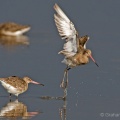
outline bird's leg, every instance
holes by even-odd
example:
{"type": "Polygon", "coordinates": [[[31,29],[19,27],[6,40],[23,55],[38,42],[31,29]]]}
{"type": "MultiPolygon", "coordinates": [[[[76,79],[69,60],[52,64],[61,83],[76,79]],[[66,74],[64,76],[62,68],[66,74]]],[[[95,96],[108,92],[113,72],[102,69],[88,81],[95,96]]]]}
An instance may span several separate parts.
{"type": "Polygon", "coordinates": [[[66,72],[66,81],[65,88],[67,88],[68,82],[68,69],[66,72]]]}
{"type": "Polygon", "coordinates": [[[12,94],[10,92],[9,97],[10,99],[12,95],[12,94]]]}
{"type": "Polygon", "coordinates": [[[64,74],[63,79],[60,85],[61,88],[66,88],[68,84],[68,70],[72,69],[70,68],[67,66],[68,67],[64,70],[64,74]],[[65,80],[65,76],[66,78],[66,83],[65,80]]]}
{"type": "Polygon", "coordinates": [[[68,70],[72,69],[71,68],[67,66],[67,68],[65,69],[67,69],[66,73],[66,77],[65,88],[67,88],[68,84],[68,70]]]}
{"type": "Polygon", "coordinates": [[[63,79],[60,85],[61,88],[64,88],[64,82],[65,84],[64,80],[65,82],[64,77],[65,79],[67,68],[66,70],[65,68],[64,73],[63,79]]]}
{"type": "Polygon", "coordinates": [[[9,102],[11,102],[11,98],[12,94],[10,92],[9,97],[9,102]]]}

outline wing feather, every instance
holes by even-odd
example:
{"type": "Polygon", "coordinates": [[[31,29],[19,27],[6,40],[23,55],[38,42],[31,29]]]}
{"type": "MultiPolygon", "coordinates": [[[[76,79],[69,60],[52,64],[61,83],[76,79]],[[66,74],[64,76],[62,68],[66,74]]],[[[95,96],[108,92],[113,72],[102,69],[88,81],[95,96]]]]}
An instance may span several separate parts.
{"type": "Polygon", "coordinates": [[[64,54],[66,57],[75,55],[76,54],[79,42],[78,38],[77,40],[78,34],[74,26],[74,25],[65,14],[57,4],[56,5],[55,3],[54,8],[57,13],[58,14],[54,14],[54,17],[55,23],[57,27],[59,33],[62,39],[66,39],[66,42],[63,47],[64,50],[60,51],[59,54],[64,54]]]}

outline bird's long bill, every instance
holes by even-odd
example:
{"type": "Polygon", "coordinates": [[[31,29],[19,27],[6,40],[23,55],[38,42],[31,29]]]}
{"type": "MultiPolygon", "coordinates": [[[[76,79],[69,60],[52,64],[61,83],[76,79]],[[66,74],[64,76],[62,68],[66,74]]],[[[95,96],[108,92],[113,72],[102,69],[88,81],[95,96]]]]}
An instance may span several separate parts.
{"type": "Polygon", "coordinates": [[[39,83],[35,81],[31,81],[31,83],[40,85],[44,86],[44,84],[39,83]]]}
{"type": "Polygon", "coordinates": [[[95,64],[99,67],[98,65],[92,56],[91,55],[89,56],[95,64]]]}
{"type": "Polygon", "coordinates": [[[30,117],[31,115],[31,117],[36,115],[40,113],[38,112],[26,112],[28,113],[28,117],[30,117]]]}

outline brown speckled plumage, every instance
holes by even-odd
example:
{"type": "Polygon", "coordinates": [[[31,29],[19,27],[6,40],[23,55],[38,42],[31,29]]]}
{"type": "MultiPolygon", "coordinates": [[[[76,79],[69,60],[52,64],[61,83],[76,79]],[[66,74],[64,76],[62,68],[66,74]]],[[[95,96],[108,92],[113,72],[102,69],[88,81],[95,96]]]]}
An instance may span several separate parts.
{"type": "Polygon", "coordinates": [[[16,36],[21,35],[29,30],[30,30],[30,26],[26,25],[22,25],[12,22],[7,22],[5,23],[1,23],[0,26],[0,34],[7,35],[16,36]]]}
{"type": "Polygon", "coordinates": [[[1,80],[10,85],[13,86],[13,87],[18,89],[21,90],[25,91],[28,87],[28,82],[27,84],[24,80],[24,77],[23,79],[16,76],[11,76],[7,78],[0,78],[0,80],[1,80]]]}
{"type": "Polygon", "coordinates": [[[11,76],[7,78],[0,78],[0,80],[4,88],[11,94],[13,94],[17,96],[22,93],[26,91],[28,88],[28,83],[32,83],[37,84],[44,86],[43,84],[36,82],[32,80],[28,77],[24,77],[22,78],[15,76],[11,76]]]}

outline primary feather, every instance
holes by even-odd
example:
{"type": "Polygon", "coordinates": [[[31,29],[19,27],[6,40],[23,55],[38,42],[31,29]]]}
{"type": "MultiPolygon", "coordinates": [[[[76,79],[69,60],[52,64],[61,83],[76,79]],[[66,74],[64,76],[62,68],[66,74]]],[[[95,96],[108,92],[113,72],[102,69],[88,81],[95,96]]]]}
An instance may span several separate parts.
{"type": "Polygon", "coordinates": [[[55,11],[56,9],[57,14],[54,15],[54,19],[59,33],[62,38],[62,39],[66,39],[66,42],[63,47],[64,50],[60,51],[59,54],[64,54],[66,58],[67,57],[74,56],[76,53],[79,45],[78,34],[74,26],[74,25],[65,14],[57,4],[55,4],[54,7],[55,11]]]}

